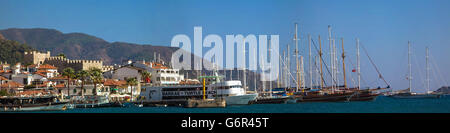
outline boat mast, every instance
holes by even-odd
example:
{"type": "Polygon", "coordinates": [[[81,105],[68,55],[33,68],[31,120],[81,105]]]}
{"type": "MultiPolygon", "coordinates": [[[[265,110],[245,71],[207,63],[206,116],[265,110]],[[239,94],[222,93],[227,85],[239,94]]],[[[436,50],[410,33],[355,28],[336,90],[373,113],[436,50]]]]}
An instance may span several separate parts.
{"type": "Polygon", "coordinates": [[[247,92],[246,77],[246,73],[245,68],[246,70],[246,49],[245,44],[246,46],[245,42],[245,38],[242,40],[244,41],[243,44],[243,56],[244,54],[243,59],[243,85],[245,94],[247,92]]]}
{"type": "Polygon", "coordinates": [[[311,36],[312,35],[308,34],[309,51],[309,61],[308,59],[309,63],[309,68],[310,82],[310,88],[313,88],[313,74],[311,60],[312,60],[311,55],[311,36]]]}
{"type": "MultiPolygon", "coordinates": [[[[288,43],[287,48],[287,60],[286,73],[290,72],[288,73],[290,73],[291,69],[289,68],[291,68],[290,57],[291,56],[290,53],[290,46],[288,43]]],[[[289,88],[291,87],[290,82],[291,84],[291,79],[287,73],[286,76],[285,76],[288,88],[289,88]]]]}
{"type": "Polygon", "coordinates": [[[342,48],[342,59],[343,69],[344,83],[344,88],[347,88],[346,72],[345,65],[345,58],[344,43],[344,38],[341,38],[342,48]]]}
{"type": "Polygon", "coordinates": [[[265,87],[265,80],[264,82],[265,79],[266,74],[265,76],[265,71],[264,64],[265,66],[264,62],[263,58],[264,60],[264,55],[261,54],[262,58],[261,57],[262,69],[261,74],[262,74],[261,78],[262,86],[263,93],[265,93],[265,89],[266,85],[265,87]],[[264,79],[262,79],[263,77],[264,79]]]}
{"type": "Polygon", "coordinates": [[[336,46],[335,42],[336,42],[335,38],[333,38],[333,67],[334,81],[333,79],[334,83],[334,88],[335,90],[338,89],[337,87],[339,83],[339,78],[336,76],[338,76],[337,61],[338,63],[337,53],[336,46]]]}
{"type": "Polygon", "coordinates": [[[321,62],[322,58],[322,51],[321,42],[321,38],[319,34],[318,38],[320,50],[319,51],[319,56],[320,70],[320,76],[321,74],[320,81],[320,89],[324,88],[323,87],[324,82],[323,79],[323,73],[322,60],[321,62]]]}
{"type": "Polygon", "coordinates": [[[305,79],[304,66],[304,60],[303,56],[300,56],[300,79],[301,83],[302,91],[303,92],[306,85],[305,83],[305,79]]]}
{"type": "Polygon", "coordinates": [[[283,88],[284,87],[286,86],[285,81],[286,80],[285,75],[287,74],[286,71],[286,57],[284,49],[283,51],[283,58],[282,62],[285,62],[281,65],[283,65],[282,69],[281,73],[282,72],[281,76],[282,80],[281,80],[283,88]]]}
{"type": "Polygon", "coordinates": [[[429,93],[430,87],[430,82],[429,73],[430,69],[429,64],[429,49],[430,48],[426,47],[426,68],[427,72],[426,70],[427,84],[427,92],[425,93],[429,93]]]}
{"type": "MultiPolygon", "coordinates": [[[[256,93],[257,91],[257,70],[255,70],[254,76],[255,74],[254,79],[254,86],[256,93]]],[[[254,54],[254,60],[257,61],[257,57],[256,52],[254,52],[255,56],[254,54]]],[[[254,51],[256,51],[255,48],[254,49],[253,47],[254,51]]]]}
{"type": "Polygon", "coordinates": [[[409,40],[408,42],[408,62],[409,76],[408,78],[409,82],[409,89],[408,87],[409,92],[411,92],[412,84],[412,80],[411,82],[412,77],[411,72],[412,74],[411,61],[411,45],[409,40]]]}
{"type": "MultiPolygon", "coordinates": [[[[268,54],[270,55],[267,57],[271,57],[272,55],[271,42],[271,38],[268,39],[269,43],[268,41],[269,46],[268,44],[269,49],[267,50],[269,50],[268,54]]],[[[272,95],[272,89],[273,85],[272,87],[272,82],[270,79],[269,83],[270,95],[272,95]]],[[[270,74],[272,74],[270,71],[269,75],[269,77],[273,76],[270,74]]],[[[269,65],[270,70],[271,72],[272,70],[272,69],[269,65]]]]}
{"type": "Polygon", "coordinates": [[[316,73],[315,71],[316,76],[315,79],[316,77],[315,86],[320,88],[320,83],[318,82],[322,81],[319,79],[321,78],[320,75],[320,71],[318,67],[317,60],[318,62],[318,56],[314,56],[315,58],[315,64],[314,62],[315,66],[316,73]]]}
{"type": "MultiPolygon", "coordinates": [[[[331,27],[332,26],[328,25],[328,38],[329,42],[330,54],[330,60],[331,68],[333,71],[333,49],[331,35],[331,27]]],[[[331,84],[332,82],[331,87],[333,93],[334,91],[334,81],[333,83],[334,77],[333,72],[331,72],[331,84]]]]}
{"type": "Polygon", "coordinates": [[[361,87],[360,80],[361,80],[360,73],[360,57],[359,42],[359,38],[356,38],[357,48],[357,68],[358,82],[358,89],[359,91],[361,87]]]}
{"type": "Polygon", "coordinates": [[[296,92],[298,92],[300,85],[300,78],[299,67],[298,52],[299,52],[298,49],[298,40],[297,36],[298,34],[297,27],[297,23],[295,23],[295,38],[294,36],[295,44],[295,48],[296,46],[294,53],[295,51],[296,67],[296,71],[297,81],[296,92]]]}

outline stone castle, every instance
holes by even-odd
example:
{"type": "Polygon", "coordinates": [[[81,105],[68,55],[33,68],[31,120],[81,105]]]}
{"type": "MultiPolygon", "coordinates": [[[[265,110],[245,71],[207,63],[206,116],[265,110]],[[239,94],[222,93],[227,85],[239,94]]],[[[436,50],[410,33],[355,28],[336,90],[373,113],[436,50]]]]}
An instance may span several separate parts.
{"type": "Polygon", "coordinates": [[[75,71],[84,70],[89,70],[90,67],[101,69],[103,72],[111,70],[115,67],[111,66],[103,66],[103,61],[99,60],[72,60],[65,58],[61,56],[52,56],[50,55],[50,51],[45,52],[47,53],[35,51],[30,51],[32,52],[25,52],[24,55],[24,64],[49,64],[54,66],[58,68],[58,71],[62,72],[65,68],[70,67],[74,69],[75,71]]]}

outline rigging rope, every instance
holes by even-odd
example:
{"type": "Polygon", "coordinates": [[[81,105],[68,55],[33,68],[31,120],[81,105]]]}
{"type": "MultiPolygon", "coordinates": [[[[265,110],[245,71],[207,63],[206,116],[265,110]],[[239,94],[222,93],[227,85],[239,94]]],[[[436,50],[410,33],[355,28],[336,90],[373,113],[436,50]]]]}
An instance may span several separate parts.
{"type": "Polygon", "coordinates": [[[371,63],[375,68],[378,74],[379,74],[379,78],[381,78],[385,83],[388,87],[390,87],[389,83],[386,81],[382,75],[373,61],[368,54],[367,50],[365,49],[364,45],[361,44],[362,47],[365,52],[371,63]]]}

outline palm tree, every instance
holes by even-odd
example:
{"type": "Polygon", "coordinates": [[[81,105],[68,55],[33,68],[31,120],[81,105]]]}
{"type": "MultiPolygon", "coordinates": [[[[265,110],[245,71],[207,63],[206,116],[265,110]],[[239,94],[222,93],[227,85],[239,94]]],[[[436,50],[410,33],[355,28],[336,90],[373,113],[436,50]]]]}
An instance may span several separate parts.
{"type": "Polygon", "coordinates": [[[75,78],[75,72],[73,68],[69,67],[67,69],[66,67],[63,71],[62,75],[67,77],[68,82],[67,87],[68,85],[68,96],[70,96],[70,79],[75,78]]]}
{"type": "Polygon", "coordinates": [[[84,89],[85,91],[84,86],[86,78],[90,75],[89,74],[88,72],[84,70],[79,70],[81,71],[78,71],[76,75],[79,80],[80,78],[81,82],[82,80],[81,87],[82,92],[81,90],[81,96],[84,96],[84,89]]]}
{"type": "Polygon", "coordinates": [[[129,78],[126,80],[127,84],[127,85],[131,86],[131,102],[133,99],[133,86],[138,84],[138,82],[136,78],[129,78]]]}
{"type": "Polygon", "coordinates": [[[92,93],[95,93],[97,88],[97,83],[100,83],[103,79],[103,77],[101,69],[93,67],[92,66],[89,70],[89,74],[90,78],[92,81],[94,85],[94,92],[92,93]]]}
{"type": "Polygon", "coordinates": [[[148,83],[148,82],[150,79],[152,75],[150,75],[152,74],[147,71],[143,71],[141,74],[141,76],[144,82],[147,83],[148,83]]]}

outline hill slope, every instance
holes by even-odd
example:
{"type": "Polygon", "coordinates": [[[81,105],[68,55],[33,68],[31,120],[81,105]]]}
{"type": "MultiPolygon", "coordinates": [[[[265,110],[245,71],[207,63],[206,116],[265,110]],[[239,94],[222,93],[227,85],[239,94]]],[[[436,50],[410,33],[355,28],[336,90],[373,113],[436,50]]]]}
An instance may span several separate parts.
{"type": "Polygon", "coordinates": [[[1,35],[0,36],[0,62],[6,62],[12,64],[14,64],[18,62],[22,62],[23,61],[24,51],[29,51],[34,49],[25,44],[22,44],[16,41],[8,40],[3,39],[1,35]]]}

